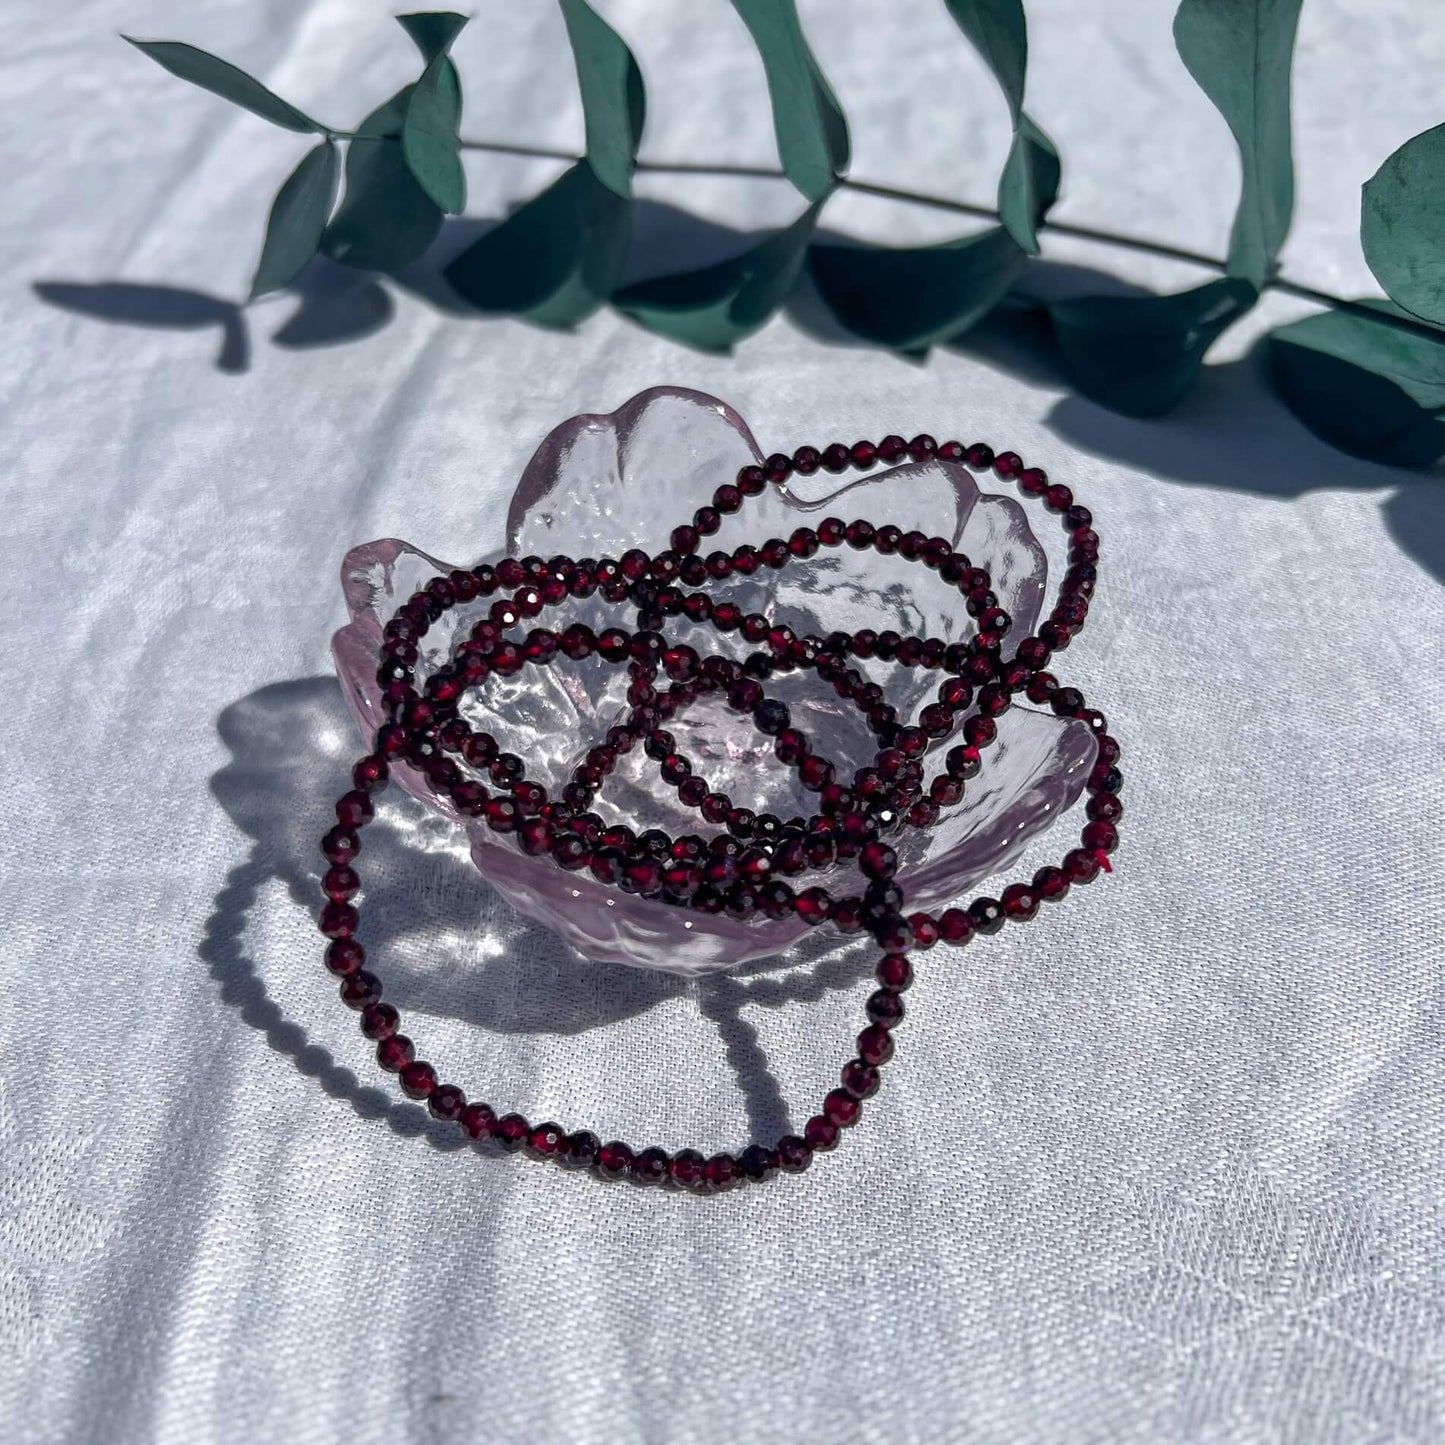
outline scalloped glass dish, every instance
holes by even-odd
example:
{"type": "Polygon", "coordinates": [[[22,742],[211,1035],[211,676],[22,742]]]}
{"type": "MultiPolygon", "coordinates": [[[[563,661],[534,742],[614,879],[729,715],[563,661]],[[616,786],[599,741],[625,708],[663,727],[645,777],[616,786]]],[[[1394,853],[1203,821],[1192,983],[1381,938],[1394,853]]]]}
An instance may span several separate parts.
{"type": "MultiPolygon", "coordinates": [[[[762,456],[741,416],[715,397],[677,388],[653,388],[608,415],[578,415],[554,429],[526,466],[512,499],[507,522],[507,555],[617,556],[632,546],[656,552],[716,487],[762,456]]],[[[810,930],[801,920],[734,920],[620,893],[584,874],[564,872],[439,800],[413,769],[399,765],[392,774],[401,787],[466,830],[475,866],[510,903],[590,958],[690,975],[722,971],[787,948],[810,930]]],[[[995,593],[1014,620],[1005,651],[1034,630],[1044,596],[1046,561],[1019,502],[982,492],[962,465],[935,460],[888,468],[845,482],[824,473],[767,490],[725,521],[713,545],[725,549],[787,535],[810,517],[866,518],[945,537],[991,573],[995,593]]],[[[935,827],[894,837],[909,909],[947,904],[1011,863],[1027,843],[1079,797],[1095,758],[1096,744],[1086,725],[1018,704],[1004,714],[981,773],[935,827]]],[[[957,592],[922,566],[845,547],[724,584],[729,599],[803,632],[886,628],[953,641],[972,634],[957,592]]],[[[526,761],[529,776],[554,791],[625,711],[626,671],[592,658],[492,679],[465,699],[464,715],[526,761]]],[[[376,676],[383,624],[412,591],[455,567],[399,540],[383,539],[351,549],[342,563],[342,583],[350,620],[334,637],[333,650],[346,701],[368,743],[384,718],[376,676]]],[[[771,742],[711,695],[668,724],[700,774],[739,805],[784,816],[813,813],[815,801],[772,755],[771,742]]],[[[857,711],[806,671],[773,678],[767,685],[844,777],[870,762],[877,745],[857,711]]],[[[657,765],[636,749],[621,759],[596,803],[603,818],[680,833],[711,830],[659,777],[657,765]]],[[[871,661],[860,664],[908,720],[934,697],[939,673],[871,661]]],[[[419,676],[439,664],[491,599],[453,607],[424,639],[419,676]]],[[[537,619],[543,626],[632,624],[636,611],[593,597],[537,619]]],[[[742,656],[746,645],[707,626],[673,618],[668,636],[708,653],[742,656]]],[[[809,880],[849,884],[853,864],[809,880]]]]}

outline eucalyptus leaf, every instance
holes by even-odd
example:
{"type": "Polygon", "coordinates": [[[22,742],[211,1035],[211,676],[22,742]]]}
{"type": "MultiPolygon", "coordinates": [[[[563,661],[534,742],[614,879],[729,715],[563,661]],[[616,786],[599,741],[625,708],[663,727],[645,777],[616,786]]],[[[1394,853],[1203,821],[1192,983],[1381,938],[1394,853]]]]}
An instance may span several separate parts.
{"type": "Polygon", "coordinates": [[[785,174],[810,202],[822,201],[832,190],[851,159],[846,118],[804,38],[794,0],[732,0],[733,6],[752,35],[763,63],[771,101],[780,160],[785,174]]]}
{"type": "Polygon", "coordinates": [[[817,202],[789,226],[738,255],[699,270],[644,280],[615,293],[612,304],[650,330],[704,350],[722,351],[761,327],[791,292],[803,265],[822,204],[817,202]]]}
{"type": "Polygon", "coordinates": [[[1022,109],[1027,61],[1027,30],[1022,0],[945,0],[951,16],[994,73],[1008,105],[1015,135],[997,188],[1000,221],[1019,246],[1032,256],[1039,253],[1037,231],[1057,195],[1061,170],[1058,152],[1050,139],[1022,109]]]}
{"type": "Polygon", "coordinates": [[[574,59],[584,109],[587,159],[595,176],[619,197],[630,198],[633,171],[645,120],[645,95],[641,73],[625,41],[583,0],[560,0],[574,59]]]}
{"type": "Polygon", "coordinates": [[[1174,22],[1175,45],[1187,69],[1228,123],[1239,149],[1241,161],[1241,194],[1229,245],[1227,273],[1261,288],[1272,272],[1275,259],[1289,228],[1293,205],[1293,176],[1290,127],[1290,82],[1292,57],[1301,0],[1181,0],[1174,22]]]}
{"type": "Polygon", "coordinates": [[[1054,302],[1047,306],[1065,373],[1082,394],[1114,410],[1138,417],[1157,416],[1172,407],[1193,385],[1207,349],[1224,329],[1252,306],[1258,294],[1246,281],[1222,278],[1175,295],[1130,297],[1094,296],[1054,302]]]}
{"type": "Polygon", "coordinates": [[[392,274],[420,256],[436,238],[442,224],[443,212],[421,188],[407,163],[400,141],[394,138],[358,138],[350,141],[345,164],[345,197],[323,236],[322,249],[331,259],[349,266],[392,274]]]}
{"type": "Polygon", "coordinates": [[[461,297],[480,310],[521,315],[538,324],[559,327],[572,326],[596,310],[616,289],[630,236],[632,205],[600,181],[586,161],[579,161],[549,187],[467,248],[446,269],[446,278],[461,297]]]}
{"type": "Polygon", "coordinates": [[[1395,465],[1424,468],[1445,455],[1445,331],[1435,333],[1389,302],[1373,300],[1358,304],[1380,313],[1378,320],[1354,310],[1324,312],[1275,330],[1268,340],[1269,372],[1276,389],[1304,424],[1329,443],[1352,454],[1395,465]]]}
{"type": "Polygon", "coordinates": [[[395,17],[420,50],[425,63],[430,64],[439,56],[448,53],[457,36],[468,22],[468,17],[454,12],[417,12],[395,17]]]}
{"type": "Polygon", "coordinates": [[[250,294],[251,299],[288,285],[318,249],[336,195],[339,173],[339,160],[335,144],[328,139],[308,152],[281,187],[270,210],[264,242],[250,294]]]}
{"type": "Polygon", "coordinates": [[[950,14],[993,73],[1005,96],[1013,125],[1017,128],[1022,114],[1027,58],[1026,20],[1022,0],[944,0],[950,14]]]}
{"type": "Polygon", "coordinates": [[[1000,222],[1021,248],[1030,255],[1039,254],[1037,232],[1057,197],[1061,174],[1059,153],[1050,139],[1025,113],[1021,119],[1000,179],[997,194],[1000,222]]]}
{"type": "Polygon", "coordinates": [[[121,37],[176,76],[222,97],[281,127],[302,133],[311,132],[326,134],[328,129],[282,99],[246,73],[213,55],[184,43],[159,41],[144,41],[127,36],[121,37]]]}
{"type": "Polygon", "coordinates": [[[951,338],[968,329],[999,302],[1017,280],[1027,261],[1024,252],[1001,226],[971,236],[928,247],[894,248],[814,244],[809,252],[810,271],[822,297],[843,325],[865,339],[907,351],[918,351],[951,338]]]}
{"type": "Polygon", "coordinates": [[[409,83],[370,112],[356,128],[354,135],[365,137],[387,137],[400,140],[407,112],[415,85],[409,83]]]}
{"type": "Polygon", "coordinates": [[[1362,189],[1361,243],[1367,263],[1391,299],[1404,309],[1431,322],[1445,324],[1445,124],[1416,136],[1394,152],[1362,189]]]}
{"type": "Polygon", "coordinates": [[[401,142],[408,166],[424,191],[444,213],[459,214],[465,205],[465,177],[459,154],[458,126],[461,110],[461,93],[457,72],[449,57],[442,53],[432,60],[414,87],[406,110],[401,142]]]}
{"type": "Polygon", "coordinates": [[[413,88],[409,84],[378,107],[361,122],[347,148],[344,196],[323,237],[321,249],[333,260],[352,267],[395,273],[425,252],[440,230],[444,213],[420,186],[406,161],[399,137],[413,88]]]}

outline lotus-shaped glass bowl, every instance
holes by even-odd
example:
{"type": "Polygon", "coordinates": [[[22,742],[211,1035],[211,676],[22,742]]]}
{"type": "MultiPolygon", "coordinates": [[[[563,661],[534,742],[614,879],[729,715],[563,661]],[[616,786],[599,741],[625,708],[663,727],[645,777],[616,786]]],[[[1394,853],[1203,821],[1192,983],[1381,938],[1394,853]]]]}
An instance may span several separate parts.
{"type": "MultiPolygon", "coordinates": [[[[515,489],[507,521],[507,555],[616,557],[631,546],[657,552],[719,485],[762,456],[744,420],[725,403],[695,391],[655,387],[608,415],[579,415],[557,427],[536,451],[515,489]]],[[[786,949],[810,930],[802,921],[706,915],[620,892],[583,873],[564,872],[439,800],[413,769],[401,765],[393,775],[404,789],[465,827],[476,867],[520,912],[544,924],[589,958],[694,975],[719,971],[786,949]]],[[[703,545],[730,549],[788,535],[811,517],[860,518],[943,536],[991,573],[995,593],[1014,620],[1006,651],[1034,629],[1044,596],[1046,558],[1016,500],[982,493],[962,465],[937,460],[888,468],[845,483],[824,473],[766,489],[703,545]]],[[[1079,796],[1095,757],[1095,741],[1085,725],[1017,704],[1003,715],[981,773],[933,828],[899,835],[900,879],[910,910],[946,904],[1002,868],[1079,796]]],[[[738,606],[792,626],[799,634],[870,628],[954,640],[971,636],[972,623],[956,590],[919,564],[844,547],[719,585],[738,606]]],[[[625,711],[626,671],[593,658],[577,665],[559,657],[553,664],[490,680],[464,700],[464,715],[526,761],[528,776],[555,791],[625,711]]],[[[376,676],[383,624],[412,591],[455,567],[396,539],[356,546],[343,560],[342,583],[350,619],[332,643],[343,692],[366,741],[384,720],[376,676]]],[[[737,805],[787,816],[816,812],[816,801],[773,756],[771,742],[711,695],[667,724],[697,771],[737,805]]],[[[844,778],[871,762],[878,744],[856,710],[807,670],[770,679],[766,691],[789,702],[793,718],[844,778]]],[[[607,819],[679,833],[712,831],[663,781],[640,747],[622,758],[600,792],[597,809],[607,819]]],[[[871,661],[862,665],[907,720],[935,697],[940,673],[871,661]]],[[[424,639],[418,676],[439,664],[490,603],[481,600],[452,608],[424,639]]],[[[543,613],[539,625],[635,626],[635,610],[592,598],[543,613]]],[[[673,617],[667,635],[700,651],[742,656],[747,645],[708,626],[673,617]]],[[[847,893],[857,891],[855,864],[841,864],[815,880],[847,893]]]]}

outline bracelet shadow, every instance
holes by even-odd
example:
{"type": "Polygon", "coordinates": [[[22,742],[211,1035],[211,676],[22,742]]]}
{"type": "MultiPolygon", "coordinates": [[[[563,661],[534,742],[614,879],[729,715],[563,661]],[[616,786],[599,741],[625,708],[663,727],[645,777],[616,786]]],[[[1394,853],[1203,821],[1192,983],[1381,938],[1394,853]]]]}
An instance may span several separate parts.
{"type": "MultiPolygon", "coordinates": [[[[807,1003],[858,985],[872,970],[868,952],[820,938],[731,974],[691,980],[655,971],[597,964],[583,958],[542,927],[518,915],[474,868],[451,824],[399,791],[390,791],[365,843],[366,944],[386,985],[386,997],[405,1013],[451,1018],[502,1035],[572,1035],[644,1014],[666,1000],[692,995],[702,1016],[716,1028],[741,1095],[751,1138],[776,1138],[795,1128],[748,1009],[807,1003]],[[436,958],[471,948],[472,959],[439,967],[436,958]]],[[[216,725],[231,759],[211,776],[211,792],[232,822],[251,840],[245,858],[231,868],[213,901],[198,950],[225,1003],[296,1069],[362,1118],[446,1152],[467,1149],[497,1158],[511,1157],[492,1144],[476,1144],[386,1087],[364,1083],[273,999],[248,939],[259,907],[278,884],[309,915],[318,911],[323,860],[316,845],[360,747],[334,677],[313,676],[262,687],[225,708],[216,725]]],[[[314,981],[331,990],[335,982],[320,966],[320,935],[306,964],[314,981]]]]}

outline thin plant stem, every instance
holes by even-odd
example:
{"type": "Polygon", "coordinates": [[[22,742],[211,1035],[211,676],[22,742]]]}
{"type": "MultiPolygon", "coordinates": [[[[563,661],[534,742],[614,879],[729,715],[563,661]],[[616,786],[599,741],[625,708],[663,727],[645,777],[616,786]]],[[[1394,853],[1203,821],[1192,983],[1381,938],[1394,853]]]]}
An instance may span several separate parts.
{"type": "MultiPolygon", "coordinates": [[[[1225,274],[1227,262],[1206,254],[1150,239],[1047,218],[1039,229],[1091,243],[1110,246],[1190,264],[1225,274]]],[[[1328,293],[1277,274],[1264,281],[1265,288],[1331,308],[1365,316],[1373,322],[1441,340],[1441,331],[1424,322],[1395,316],[1353,300],[1328,293]]],[[[839,188],[884,199],[902,201],[979,219],[998,220],[997,209],[844,176],[838,181],[839,188]]],[[[710,162],[637,161],[636,170],[641,173],[710,175],[762,179],[786,179],[778,168],[710,162]]],[[[462,148],[533,158],[575,162],[582,158],[562,150],[508,143],[462,140],[462,148]]]]}

